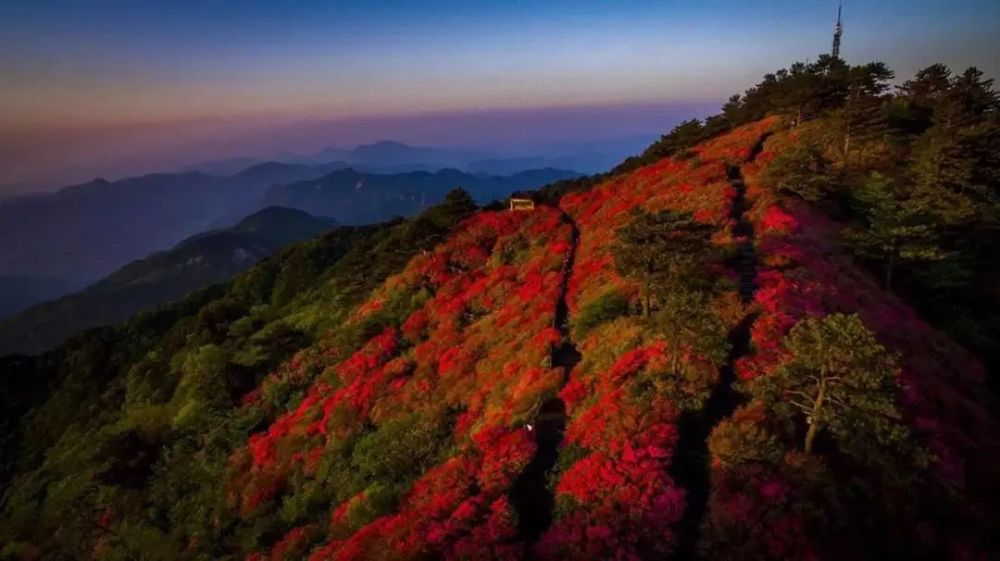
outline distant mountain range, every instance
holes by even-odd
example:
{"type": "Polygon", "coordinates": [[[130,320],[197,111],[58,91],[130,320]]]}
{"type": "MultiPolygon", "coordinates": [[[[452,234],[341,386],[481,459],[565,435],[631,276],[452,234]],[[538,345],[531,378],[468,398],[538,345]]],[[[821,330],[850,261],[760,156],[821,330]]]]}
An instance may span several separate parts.
{"type": "Polygon", "coordinates": [[[318,177],[343,165],[339,163],[316,166],[264,162],[230,176],[218,177],[196,172],[180,174],[154,174],[111,182],[101,179],[62,189],[53,194],[24,197],[0,203],[0,275],[48,276],[80,284],[102,276],[128,262],[166,248],[191,235],[230,224],[263,207],[262,198],[270,185],[318,177]]]}
{"type": "MultiPolygon", "coordinates": [[[[269,207],[244,219],[234,226],[192,236],[170,249],[130,263],[81,292],[35,306],[0,322],[0,355],[15,352],[29,353],[40,352],[58,344],[81,329],[118,323],[138,313],[172,301],[201,288],[228,278],[252,265],[285,245],[318,235],[335,227],[336,221],[287,208],[269,207]]],[[[0,287],[4,286],[4,279],[0,277],[0,287]]]]}
{"type": "Polygon", "coordinates": [[[394,215],[409,216],[441,200],[447,192],[456,187],[463,187],[480,204],[508,196],[512,192],[579,176],[575,172],[549,168],[521,172],[507,176],[472,175],[453,169],[443,169],[436,172],[417,171],[399,174],[378,174],[364,173],[351,169],[337,170],[320,178],[275,186],[269,189],[265,197],[265,204],[297,208],[315,214],[330,216],[344,223],[371,223],[381,221],[394,215]]]}
{"type": "Polygon", "coordinates": [[[224,176],[236,174],[246,169],[270,161],[263,159],[246,157],[244,158],[232,158],[199,162],[184,166],[176,170],[177,173],[200,172],[210,175],[224,176]]]}
{"type": "Polygon", "coordinates": [[[327,161],[340,160],[348,162],[353,165],[382,168],[398,168],[415,165],[428,166],[435,168],[461,167],[470,161],[490,157],[490,153],[470,151],[411,146],[400,142],[387,140],[359,146],[350,149],[326,148],[309,157],[305,161],[327,161]]]}
{"type": "MultiPolygon", "coordinates": [[[[524,148],[525,154],[496,153],[488,149],[472,150],[414,146],[391,140],[385,140],[349,148],[328,147],[311,154],[283,154],[272,159],[283,162],[311,165],[328,162],[339,161],[359,171],[375,173],[398,173],[412,171],[435,171],[445,168],[452,168],[472,174],[509,175],[531,169],[550,168],[569,169],[584,173],[594,173],[607,171],[628,157],[639,153],[657,137],[651,134],[603,141],[550,143],[524,148]]],[[[179,172],[199,171],[207,174],[226,175],[267,160],[255,158],[228,158],[197,163],[180,168],[179,172]]]]}

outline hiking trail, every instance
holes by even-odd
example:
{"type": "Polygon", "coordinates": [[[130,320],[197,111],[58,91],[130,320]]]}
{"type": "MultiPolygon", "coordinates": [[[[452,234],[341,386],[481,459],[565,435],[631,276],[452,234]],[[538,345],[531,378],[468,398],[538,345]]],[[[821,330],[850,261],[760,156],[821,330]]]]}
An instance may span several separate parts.
{"type": "MultiPolygon", "coordinates": [[[[685,489],[687,506],[677,531],[677,547],[672,558],[680,560],[698,559],[697,546],[700,538],[702,522],[706,513],[711,484],[710,457],[708,449],[708,439],[715,426],[721,421],[731,416],[739,403],[740,397],[734,387],[736,379],[734,366],[736,362],[750,351],[750,332],[757,313],[750,311],[728,334],[730,348],[725,363],[720,366],[718,380],[702,410],[685,412],[679,420],[679,436],[671,473],[678,485],[685,489]]],[[[736,254],[727,266],[736,273],[738,280],[738,292],[741,302],[745,305],[752,303],[757,287],[757,261],[754,249],[754,228],[744,215],[751,206],[746,199],[746,186],[739,164],[727,168],[727,176],[736,193],[730,211],[730,217],[734,222],[731,231],[737,241],[736,254]]],[[[766,135],[755,144],[746,162],[752,162],[762,150],[766,135]]]]}

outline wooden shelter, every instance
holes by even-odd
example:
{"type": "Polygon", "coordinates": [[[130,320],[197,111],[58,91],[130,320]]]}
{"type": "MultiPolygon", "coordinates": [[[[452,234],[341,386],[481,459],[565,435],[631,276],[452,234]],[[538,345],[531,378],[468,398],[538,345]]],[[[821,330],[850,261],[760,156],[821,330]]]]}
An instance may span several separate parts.
{"type": "Polygon", "coordinates": [[[517,197],[511,197],[510,202],[510,211],[530,211],[535,209],[535,203],[531,198],[517,197]]]}

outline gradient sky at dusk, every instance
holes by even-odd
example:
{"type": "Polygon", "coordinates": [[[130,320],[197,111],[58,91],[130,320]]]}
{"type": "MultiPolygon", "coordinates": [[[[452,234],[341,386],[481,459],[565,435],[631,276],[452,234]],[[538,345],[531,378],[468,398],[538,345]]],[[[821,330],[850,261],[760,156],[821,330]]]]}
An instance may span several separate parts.
{"type": "MultiPolygon", "coordinates": [[[[592,107],[584,112],[600,120],[600,108],[633,116],[612,131],[593,130],[592,139],[613,134],[654,133],[683,116],[696,116],[757,80],[763,72],[828,51],[837,2],[788,0],[763,3],[715,0],[698,2],[646,1],[325,1],[271,2],[223,0],[206,2],[122,0],[63,1],[6,0],[0,8],[0,171],[0,184],[81,179],[106,165],[109,175],[134,171],[124,165],[172,165],[188,160],[272,153],[374,140],[374,134],[420,143],[493,145],[484,126],[480,137],[463,130],[462,114],[482,120],[483,110],[522,109],[521,132],[504,142],[522,142],[525,137],[549,142],[581,134],[567,125],[566,108],[592,107]],[[455,131],[453,143],[441,131],[425,137],[411,127],[395,135],[385,119],[418,113],[445,114],[455,131]],[[348,118],[354,125],[321,131],[302,123],[338,123],[348,118]],[[364,128],[365,119],[377,118],[380,127],[364,128]],[[304,137],[288,131],[310,129],[304,137]],[[283,143],[267,141],[268,131],[283,143]]],[[[901,77],[938,60],[959,69],[975,64],[993,78],[1000,72],[1000,2],[993,0],[883,0],[846,3],[843,56],[851,62],[884,59],[901,77]]]]}

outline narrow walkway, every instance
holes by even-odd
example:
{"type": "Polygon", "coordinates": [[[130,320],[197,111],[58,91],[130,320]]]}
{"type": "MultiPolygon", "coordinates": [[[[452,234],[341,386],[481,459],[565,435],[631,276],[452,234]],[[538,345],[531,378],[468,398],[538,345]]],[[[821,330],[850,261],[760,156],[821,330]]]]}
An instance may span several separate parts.
{"type": "MultiPolygon", "coordinates": [[[[551,525],[554,497],[547,485],[547,474],[555,464],[558,456],[558,448],[563,439],[566,423],[566,407],[561,398],[553,397],[542,404],[534,422],[532,431],[535,437],[536,447],[535,455],[516,480],[510,491],[511,502],[518,515],[518,526],[521,539],[528,550],[551,525]]],[[[570,216],[564,213],[563,217],[572,227],[571,247],[563,264],[563,277],[554,319],[554,327],[560,331],[562,341],[551,350],[551,367],[562,367],[564,384],[572,370],[582,358],[571,339],[568,326],[568,308],[566,297],[570,278],[572,274],[579,237],[578,228],[570,216]]]]}
{"type": "MultiPolygon", "coordinates": [[[[749,313],[729,334],[730,349],[725,363],[720,366],[718,381],[701,411],[684,413],[679,422],[679,439],[671,471],[676,482],[686,490],[687,509],[678,527],[677,542],[674,558],[680,560],[699,559],[697,548],[701,533],[701,526],[706,512],[711,485],[710,456],[708,450],[708,438],[713,428],[722,420],[732,415],[741,398],[732,386],[736,380],[734,366],[737,360],[749,352],[750,330],[757,315],[749,313]]],[[[738,241],[737,254],[728,264],[729,268],[737,273],[740,299],[745,304],[752,302],[756,288],[756,275],[757,263],[753,245],[754,233],[753,226],[744,216],[749,207],[746,198],[746,188],[739,165],[728,168],[728,178],[736,192],[729,215],[735,222],[731,232],[738,241]]],[[[760,139],[751,152],[750,162],[761,152],[765,138],[760,139]]]]}
{"type": "Polygon", "coordinates": [[[753,225],[746,219],[745,213],[748,208],[746,197],[746,188],[739,167],[733,165],[729,170],[729,179],[736,191],[730,216],[736,223],[732,229],[732,234],[738,241],[736,257],[729,266],[738,274],[740,300],[745,304],[751,302],[756,289],[756,258],[753,245],[754,233],[753,225]]]}
{"type": "Polygon", "coordinates": [[[736,380],[734,363],[748,352],[751,325],[757,316],[751,314],[746,316],[729,334],[730,349],[726,363],[720,366],[718,381],[701,411],[684,413],[679,422],[679,435],[677,449],[671,469],[671,473],[676,482],[686,490],[687,509],[678,527],[677,547],[674,558],[680,560],[698,559],[697,546],[701,532],[701,524],[705,516],[711,486],[710,457],[708,450],[708,439],[713,428],[722,420],[732,415],[739,402],[739,396],[732,386],[736,380]]]}

